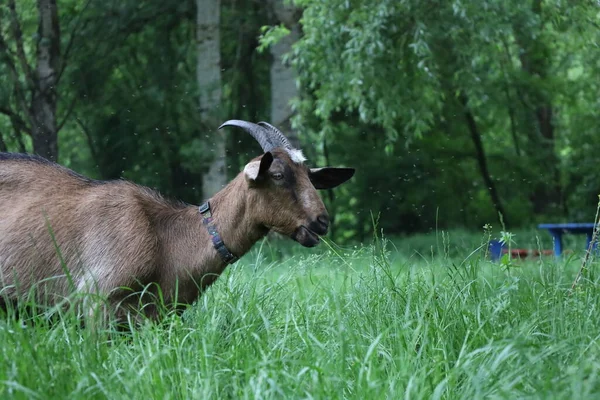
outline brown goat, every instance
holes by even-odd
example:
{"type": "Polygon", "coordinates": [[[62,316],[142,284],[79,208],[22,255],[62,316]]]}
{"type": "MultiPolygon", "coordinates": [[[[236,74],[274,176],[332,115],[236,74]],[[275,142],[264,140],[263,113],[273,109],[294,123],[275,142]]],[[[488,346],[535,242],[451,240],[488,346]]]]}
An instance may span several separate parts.
{"type": "MultiPolygon", "coordinates": [[[[99,293],[121,317],[130,311],[143,309],[144,314],[155,319],[159,317],[151,297],[131,296],[131,292],[151,287],[160,288],[165,304],[177,306],[190,304],[221,274],[233,255],[240,257],[271,230],[290,237],[306,247],[314,246],[328,229],[328,214],[316,190],[334,187],[351,178],[355,170],[348,168],[308,169],[300,151],[292,148],[283,134],[269,124],[231,120],[221,126],[239,126],[259,140],[265,154],[254,159],[223,189],[210,199],[210,215],[195,206],[169,201],[153,190],[125,181],[99,181],[89,179],[40,157],[20,154],[0,153],[0,303],[17,302],[35,290],[35,300],[53,304],[78,293],[99,293]]],[[[86,314],[94,311],[84,305],[86,314]]],[[[151,288],[146,294],[156,295],[151,288]]]]}

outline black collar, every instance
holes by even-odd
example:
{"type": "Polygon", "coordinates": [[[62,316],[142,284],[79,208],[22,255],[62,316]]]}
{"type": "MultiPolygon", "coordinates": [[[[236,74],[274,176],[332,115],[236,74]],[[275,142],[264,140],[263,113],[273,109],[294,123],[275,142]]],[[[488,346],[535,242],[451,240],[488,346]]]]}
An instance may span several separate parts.
{"type": "Polygon", "coordinates": [[[214,247],[217,251],[225,263],[232,264],[236,262],[239,259],[229,251],[222,240],[217,230],[213,220],[210,207],[210,203],[208,201],[199,206],[199,211],[203,218],[203,223],[206,227],[211,237],[212,242],[214,247]]]}

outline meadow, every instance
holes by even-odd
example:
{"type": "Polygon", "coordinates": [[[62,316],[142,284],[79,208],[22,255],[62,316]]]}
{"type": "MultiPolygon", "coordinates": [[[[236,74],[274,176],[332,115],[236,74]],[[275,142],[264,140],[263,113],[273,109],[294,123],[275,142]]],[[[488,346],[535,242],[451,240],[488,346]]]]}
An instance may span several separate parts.
{"type": "MultiPolygon", "coordinates": [[[[161,324],[148,323],[129,332],[111,332],[107,336],[81,327],[68,313],[50,324],[42,315],[21,320],[4,316],[0,321],[0,398],[37,399],[244,399],[266,398],[365,399],[599,398],[600,392],[600,318],[599,283],[594,275],[595,261],[590,265],[591,274],[571,293],[570,288],[584,253],[577,238],[570,246],[578,250],[558,260],[552,257],[500,264],[489,261],[480,247],[486,236],[459,231],[385,240],[377,236],[368,244],[344,247],[322,244],[318,251],[301,249],[293,244],[264,242],[231,268],[182,317],[170,316],[161,324]]],[[[525,233],[514,238],[524,246],[550,247],[550,240],[525,233]]]]}

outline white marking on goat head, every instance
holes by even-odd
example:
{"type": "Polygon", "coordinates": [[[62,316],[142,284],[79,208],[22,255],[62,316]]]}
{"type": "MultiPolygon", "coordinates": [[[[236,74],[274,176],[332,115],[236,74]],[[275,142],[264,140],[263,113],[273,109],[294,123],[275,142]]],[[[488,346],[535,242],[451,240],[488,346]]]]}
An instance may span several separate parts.
{"type": "Polygon", "coordinates": [[[286,149],[291,158],[294,163],[300,164],[304,163],[307,159],[306,158],[303,154],[302,150],[298,149],[292,149],[286,149]]]}

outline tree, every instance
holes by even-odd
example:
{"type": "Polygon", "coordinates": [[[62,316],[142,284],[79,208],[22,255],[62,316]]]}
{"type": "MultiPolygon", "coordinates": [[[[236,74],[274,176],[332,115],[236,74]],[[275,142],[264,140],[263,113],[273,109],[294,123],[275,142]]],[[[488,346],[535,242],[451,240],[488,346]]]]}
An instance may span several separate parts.
{"type": "MultiPolygon", "coordinates": [[[[219,120],[221,97],[221,76],[220,35],[219,30],[221,1],[217,0],[197,0],[197,79],[200,93],[199,97],[200,115],[208,127],[216,126],[219,120]]],[[[209,198],[227,184],[226,163],[226,143],[225,136],[214,128],[209,128],[205,137],[213,157],[207,172],[203,175],[203,197],[209,198]]]]}
{"type": "Polygon", "coordinates": [[[301,10],[290,4],[285,4],[284,0],[270,0],[270,6],[277,24],[282,24],[289,30],[289,34],[283,37],[278,41],[269,47],[272,57],[272,62],[270,70],[271,90],[271,123],[286,132],[293,145],[299,147],[299,142],[296,132],[292,129],[291,120],[293,112],[291,106],[291,100],[298,95],[296,83],[297,76],[295,70],[287,58],[292,49],[292,45],[298,41],[301,35],[301,28],[299,22],[301,14],[301,10]]]}
{"type": "Polygon", "coordinates": [[[10,37],[11,46],[4,35],[4,27],[0,25],[0,55],[11,77],[13,91],[11,100],[6,99],[2,101],[0,111],[9,117],[18,137],[22,131],[28,133],[31,137],[34,152],[55,161],[58,157],[57,135],[63,124],[57,122],[58,85],[66,63],[65,57],[61,57],[61,33],[56,0],[37,0],[38,17],[37,36],[35,43],[35,68],[31,65],[15,0],[8,0],[8,11],[3,7],[2,23],[5,19],[5,13],[8,13],[10,37]]]}

